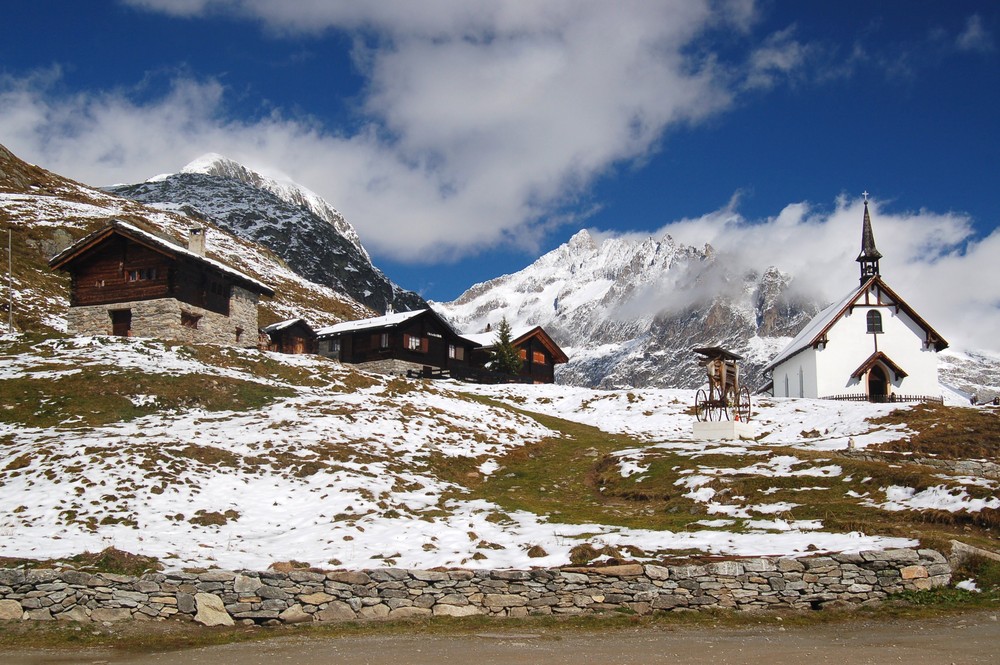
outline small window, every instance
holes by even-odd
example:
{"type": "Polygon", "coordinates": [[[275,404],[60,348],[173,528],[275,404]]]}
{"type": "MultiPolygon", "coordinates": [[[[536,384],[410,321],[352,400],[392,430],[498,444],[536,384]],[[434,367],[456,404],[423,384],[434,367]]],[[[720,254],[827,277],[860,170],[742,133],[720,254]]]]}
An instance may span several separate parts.
{"type": "Polygon", "coordinates": [[[448,358],[455,360],[464,360],[464,347],[458,346],[452,344],[449,345],[448,358]]]}
{"type": "Polygon", "coordinates": [[[517,350],[522,361],[527,359],[527,353],[526,349],[522,348],[521,348],[517,350]]]}
{"type": "Polygon", "coordinates": [[[875,310],[870,310],[867,314],[867,332],[873,334],[879,334],[883,333],[882,319],[880,311],[875,310]]]}
{"type": "Polygon", "coordinates": [[[546,358],[543,352],[537,351],[532,352],[532,360],[534,364],[542,364],[542,365],[546,364],[546,358]]]}
{"type": "Polygon", "coordinates": [[[127,271],[127,281],[132,282],[149,280],[153,280],[157,278],[157,269],[155,268],[150,268],[134,269],[127,271]]]}
{"type": "Polygon", "coordinates": [[[427,352],[427,340],[418,336],[413,336],[408,334],[404,336],[404,345],[407,350],[418,352],[427,352]]]}
{"type": "Polygon", "coordinates": [[[389,333],[382,333],[379,337],[379,342],[380,348],[384,349],[389,347],[389,333]]]}
{"type": "Polygon", "coordinates": [[[244,331],[242,327],[237,327],[235,330],[235,340],[238,344],[240,342],[244,331]]]}
{"type": "Polygon", "coordinates": [[[201,316],[187,312],[181,312],[181,326],[192,329],[198,329],[201,316]]]}

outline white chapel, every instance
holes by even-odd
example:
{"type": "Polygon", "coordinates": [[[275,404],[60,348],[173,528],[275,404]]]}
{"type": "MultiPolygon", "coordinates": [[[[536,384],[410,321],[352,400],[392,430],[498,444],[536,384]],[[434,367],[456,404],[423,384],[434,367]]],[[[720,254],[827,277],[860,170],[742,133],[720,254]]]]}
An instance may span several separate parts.
{"type": "Polygon", "coordinates": [[[949,344],[893,290],[885,282],[880,274],[879,259],[883,256],[877,251],[865,192],[861,253],[857,258],[861,271],[860,286],[818,314],[800,332],[763,370],[771,379],[774,396],[880,401],[940,401],[937,354],[949,344]]]}

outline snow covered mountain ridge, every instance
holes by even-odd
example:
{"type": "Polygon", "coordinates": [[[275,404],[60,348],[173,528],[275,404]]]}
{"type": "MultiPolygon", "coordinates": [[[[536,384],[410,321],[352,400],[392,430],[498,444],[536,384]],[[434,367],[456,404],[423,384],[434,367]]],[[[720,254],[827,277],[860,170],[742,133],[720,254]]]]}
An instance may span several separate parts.
{"type": "MultiPolygon", "coordinates": [[[[453,302],[433,304],[462,331],[479,331],[505,317],[512,326],[542,325],[570,355],[570,362],[556,371],[559,383],[601,388],[638,387],[693,388],[703,384],[703,372],[690,349],[699,346],[722,346],[744,356],[743,378],[753,389],[765,383],[761,370],[827,302],[797,287],[793,276],[772,266],[756,266],[744,257],[718,254],[712,246],[695,247],[681,244],[669,236],[633,240],[613,237],[600,241],[584,230],[521,271],[473,286],[453,302]]],[[[942,380],[965,392],[994,391],[1000,383],[998,365],[990,354],[948,352],[942,355],[942,380]]]]}
{"type": "Polygon", "coordinates": [[[639,240],[609,238],[599,242],[584,229],[522,271],[476,285],[450,303],[434,304],[462,330],[479,330],[506,317],[512,325],[543,325],[569,352],[572,360],[558,372],[560,382],[595,387],[693,387],[701,383],[701,371],[691,352],[691,347],[720,344],[747,357],[747,375],[752,384],[760,380],[759,369],[819,308],[812,300],[794,293],[791,277],[772,267],[758,269],[742,266],[730,257],[720,257],[710,245],[698,248],[681,244],[669,236],[639,240]]]}
{"type": "MultiPolygon", "coordinates": [[[[335,209],[316,193],[300,184],[286,179],[279,180],[268,177],[218,153],[206,153],[184,166],[179,173],[195,173],[229,178],[243,182],[261,190],[268,191],[288,203],[306,208],[328,222],[345,238],[355,245],[366,259],[370,258],[353,226],[335,209]]],[[[163,174],[151,178],[146,182],[156,182],[164,180],[172,174],[163,174]]]]}

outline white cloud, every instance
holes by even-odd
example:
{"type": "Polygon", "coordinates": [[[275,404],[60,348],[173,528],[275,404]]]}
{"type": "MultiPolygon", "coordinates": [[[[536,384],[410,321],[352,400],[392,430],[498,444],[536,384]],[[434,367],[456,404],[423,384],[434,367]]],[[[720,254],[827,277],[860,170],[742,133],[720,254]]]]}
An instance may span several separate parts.
{"type": "MultiPolygon", "coordinates": [[[[255,0],[131,0],[136,7],[190,17],[219,13],[258,20],[282,39],[320,39],[327,29],[358,33],[357,64],[368,81],[360,105],[363,127],[349,136],[315,118],[292,117],[280,108],[265,119],[234,118],[228,89],[214,77],[177,76],[167,93],[150,100],[147,89],[99,91],[64,96],[58,73],[0,81],[0,135],[12,151],[50,169],[92,184],[131,182],[178,169],[203,152],[215,151],[268,172],[278,169],[322,195],[343,212],[373,252],[399,260],[430,262],[463,256],[505,243],[531,248],[554,225],[574,220],[576,198],[595,180],[619,164],[643,158],[658,149],[665,130],[679,123],[694,123],[730,107],[734,73],[723,71],[709,54],[689,55],[706,31],[725,26],[745,33],[756,17],[750,1],[664,0],[657,2],[547,2],[443,0],[364,3],[326,1],[278,3],[255,0]]],[[[765,70],[787,74],[796,64],[781,57],[771,42],[765,70]]]]}
{"type": "Polygon", "coordinates": [[[994,44],[993,37],[984,26],[981,18],[978,14],[974,14],[967,19],[964,30],[958,36],[956,40],[956,45],[959,50],[986,53],[994,50],[994,44]]]}
{"type": "MultiPolygon", "coordinates": [[[[956,348],[996,349],[996,332],[1000,327],[1000,228],[985,238],[976,238],[968,216],[958,213],[891,211],[891,205],[873,201],[869,203],[877,247],[884,256],[880,262],[881,274],[888,283],[956,348]]],[[[856,258],[860,250],[863,205],[860,199],[839,198],[832,210],[818,210],[806,202],[789,204],[777,215],[761,221],[749,221],[737,212],[738,200],[735,196],[728,206],[698,218],[682,220],[665,225],[654,234],[658,237],[669,235],[681,243],[699,247],[708,242],[724,260],[731,261],[737,274],[748,267],[759,271],[772,265],[794,276],[793,288],[805,295],[830,302],[842,296],[858,282],[860,274],[856,258]]],[[[649,233],[623,234],[591,232],[599,240],[607,237],[646,238],[649,233]]],[[[724,285],[712,285],[710,293],[719,293],[724,285]]],[[[682,306],[691,302],[693,297],[681,303],[673,302],[666,305],[682,306]]]]}

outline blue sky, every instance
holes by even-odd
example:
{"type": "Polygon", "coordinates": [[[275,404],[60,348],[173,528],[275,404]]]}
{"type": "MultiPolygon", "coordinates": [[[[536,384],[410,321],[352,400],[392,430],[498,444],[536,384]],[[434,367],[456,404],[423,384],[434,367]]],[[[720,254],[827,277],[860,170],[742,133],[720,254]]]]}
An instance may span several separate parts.
{"type": "MultiPolygon", "coordinates": [[[[872,193],[880,250],[897,237],[916,236],[899,259],[899,275],[924,274],[932,264],[954,264],[949,275],[995,270],[1000,196],[1000,2],[838,2],[665,0],[658,2],[399,0],[364,2],[233,0],[13,1],[5,4],[5,37],[0,43],[0,142],[25,159],[92,185],[140,181],[159,173],[174,172],[204,152],[219,152],[261,171],[300,182],[322,195],[356,227],[375,262],[400,284],[435,300],[450,300],[476,282],[518,270],[585,227],[601,235],[670,233],[681,240],[726,245],[726,237],[764,236],[760,251],[776,262],[805,251],[804,239],[816,225],[845,224],[845,256],[857,251],[859,193],[872,193]]],[[[994,290],[980,304],[995,315],[1000,297],[994,290]]]]}

